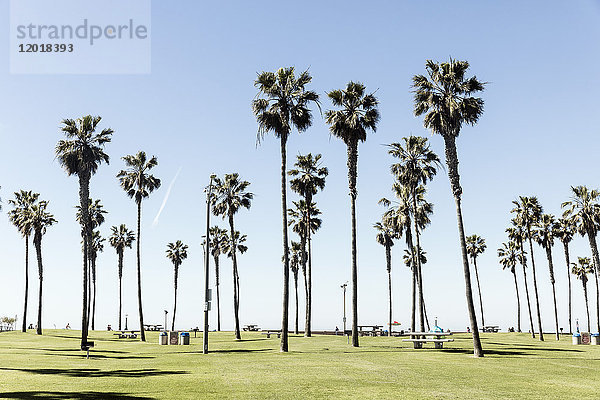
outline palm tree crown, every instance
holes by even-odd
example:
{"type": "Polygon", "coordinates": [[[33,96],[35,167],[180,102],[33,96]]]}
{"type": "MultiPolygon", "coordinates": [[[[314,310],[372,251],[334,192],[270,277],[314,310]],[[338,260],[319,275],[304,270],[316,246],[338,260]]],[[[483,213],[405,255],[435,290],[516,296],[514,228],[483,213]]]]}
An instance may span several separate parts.
{"type": "Polygon", "coordinates": [[[221,215],[224,219],[228,215],[236,214],[240,208],[244,208],[249,209],[253,198],[253,193],[246,191],[250,183],[247,181],[240,180],[238,173],[234,173],[230,174],[226,174],[223,180],[217,177],[214,179],[214,183],[215,193],[214,191],[215,201],[213,207],[213,213],[217,216],[221,215]]]}
{"type": "Polygon", "coordinates": [[[554,240],[558,235],[558,225],[554,216],[550,214],[542,214],[533,228],[532,234],[533,238],[539,245],[545,249],[550,248],[554,245],[554,240]]]}
{"type": "Polygon", "coordinates": [[[486,250],[487,246],[484,239],[478,235],[474,234],[469,236],[466,238],[467,246],[467,252],[471,258],[476,258],[486,250]]]}
{"type": "Polygon", "coordinates": [[[161,180],[148,173],[150,170],[159,164],[155,155],[148,160],[145,151],[140,151],[135,155],[127,155],[122,158],[129,169],[120,171],[117,176],[122,187],[130,198],[134,198],[137,204],[141,203],[142,199],[146,198],[155,190],[161,186],[161,180]]]}
{"type": "Polygon", "coordinates": [[[17,228],[24,238],[31,234],[32,228],[30,215],[32,206],[36,203],[40,194],[29,191],[20,190],[20,191],[14,193],[15,199],[8,200],[8,204],[13,206],[14,208],[8,212],[9,219],[17,228]]]}
{"type": "Polygon", "coordinates": [[[390,144],[388,153],[401,161],[397,163],[392,164],[391,170],[401,184],[408,186],[410,188],[415,188],[421,184],[425,185],[429,181],[433,179],[437,172],[437,166],[441,165],[438,156],[431,150],[427,139],[423,137],[411,136],[403,138],[404,142],[404,146],[399,143],[394,143],[390,144]]]}
{"type": "Polygon", "coordinates": [[[179,267],[182,263],[187,257],[188,246],[184,244],[179,240],[174,243],[168,243],[166,252],[167,258],[174,264],[175,268],[179,267]]]}
{"type": "Polygon", "coordinates": [[[563,216],[572,221],[581,235],[584,236],[587,234],[595,235],[598,229],[598,225],[600,222],[600,192],[596,190],[590,190],[584,186],[571,187],[573,195],[570,201],[562,203],[562,208],[566,208],[563,216]]]}
{"type": "Polygon", "coordinates": [[[512,240],[507,243],[502,243],[502,247],[497,250],[498,255],[500,263],[504,269],[510,269],[511,273],[515,273],[515,269],[519,255],[518,245],[512,240]]]}
{"type": "Polygon", "coordinates": [[[578,257],[578,263],[572,263],[572,272],[576,277],[582,281],[585,286],[588,280],[587,274],[593,273],[592,262],[589,257],[578,257]]]}
{"type": "Polygon", "coordinates": [[[120,225],[111,227],[111,235],[108,240],[110,245],[115,249],[117,253],[121,253],[127,248],[132,248],[132,245],[135,240],[135,236],[133,231],[128,229],[124,223],[120,225]]]}

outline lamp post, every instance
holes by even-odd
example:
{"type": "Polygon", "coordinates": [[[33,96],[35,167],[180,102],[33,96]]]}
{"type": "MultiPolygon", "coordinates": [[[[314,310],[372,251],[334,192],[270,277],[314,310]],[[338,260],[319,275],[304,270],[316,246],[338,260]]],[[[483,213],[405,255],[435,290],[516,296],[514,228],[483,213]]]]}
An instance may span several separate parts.
{"type": "Polygon", "coordinates": [[[210,237],[210,208],[212,201],[212,188],[213,180],[216,176],[211,173],[209,185],[205,190],[206,194],[206,237],[204,273],[205,280],[204,289],[204,318],[203,341],[203,354],[208,354],[208,341],[209,319],[209,271],[210,237]]]}
{"type": "Polygon", "coordinates": [[[125,317],[125,330],[128,330],[128,321],[127,323],[128,319],[128,314],[126,314],[125,317]]]}
{"type": "Polygon", "coordinates": [[[168,324],[167,319],[168,311],[166,310],[164,310],[165,315],[165,319],[164,328],[163,330],[166,331],[167,329],[167,322],[168,324]]]}
{"type": "Polygon", "coordinates": [[[346,300],[345,302],[346,296],[346,291],[348,283],[347,282],[340,286],[343,290],[343,328],[344,336],[346,333],[346,300]]]}

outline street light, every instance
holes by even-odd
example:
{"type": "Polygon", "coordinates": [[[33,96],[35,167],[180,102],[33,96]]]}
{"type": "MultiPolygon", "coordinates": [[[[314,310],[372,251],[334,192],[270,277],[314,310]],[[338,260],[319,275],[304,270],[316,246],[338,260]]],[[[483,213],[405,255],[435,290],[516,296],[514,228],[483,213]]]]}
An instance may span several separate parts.
{"type": "Polygon", "coordinates": [[[205,275],[204,294],[204,318],[203,341],[203,354],[208,354],[208,341],[209,319],[209,303],[210,299],[209,286],[209,264],[210,256],[209,258],[210,250],[210,208],[212,201],[213,180],[217,177],[215,174],[211,174],[210,179],[209,186],[205,188],[206,196],[206,237],[204,275],[205,275]]]}
{"type": "Polygon", "coordinates": [[[165,316],[164,332],[165,331],[167,331],[167,319],[168,311],[166,310],[164,310],[165,316]]]}
{"type": "Polygon", "coordinates": [[[343,328],[344,336],[346,333],[346,300],[345,302],[346,296],[346,291],[348,284],[348,282],[345,283],[341,285],[341,287],[343,290],[343,328]]]}
{"type": "Polygon", "coordinates": [[[128,321],[127,323],[128,318],[128,314],[126,314],[125,317],[125,330],[128,330],[128,321]]]}

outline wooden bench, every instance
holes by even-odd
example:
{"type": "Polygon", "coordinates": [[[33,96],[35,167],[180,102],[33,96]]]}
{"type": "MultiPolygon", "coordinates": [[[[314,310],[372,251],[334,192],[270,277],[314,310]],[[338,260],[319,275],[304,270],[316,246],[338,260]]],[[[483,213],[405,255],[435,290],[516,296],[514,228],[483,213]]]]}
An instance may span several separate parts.
{"type": "Polygon", "coordinates": [[[500,331],[499,326],[483,326],[482,329],[483,333],[484,332],[496,333],[500,331]]]}
{"type": "Polygon", "coordinates": [[[243,330],[244,331],[259,331],[260,329],[257,325],[253,324],[248,324],[250,325],[246,325],[242,328],[243,330]]]}
{"type": "Polygon", "coordinates": [[[408,342],[412,342],[415,349],[421,349],[423,344],[429,342],[434,343],[436,349],[442,349],[445,342],[452,342],[455,340],[443,337],[452,335],[452,332],[409,332],[410,339],[402,339],[403,341],[408,342]]]}
{"type": "Polygon", "coordinates": [[[114,333],[113,335],[117,335],[119,339],[136,339],[137,337],[137,332],[139,331],[123,331],[125,330],[114,333]]]}
{"type": "Polygon", "coordinates": [[[280,338],[281,336],[281,330],[266,330],[268,331],[263,331],[262,334],[266,335],[267,338],[270,338],[271,334],[277,334],[277,337],[280,338]]]}

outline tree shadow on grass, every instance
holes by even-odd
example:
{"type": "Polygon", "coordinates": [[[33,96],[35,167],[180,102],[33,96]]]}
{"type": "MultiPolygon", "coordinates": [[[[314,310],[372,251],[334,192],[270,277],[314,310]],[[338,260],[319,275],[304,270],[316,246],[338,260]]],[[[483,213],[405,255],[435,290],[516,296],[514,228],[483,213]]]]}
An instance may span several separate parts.
{"type": "MultiPolygon", "coordinates": [[[[220,349],[218,350],[209,350],[209,353],[253,353],[257,352],[274,351],[273,349],[220,349]]],[[[172,354],[202,354],[202,351],[190,351],[186,352],[178,352],[172,354]]]]}
{"type": "MultiPolygon", "coordinates": [[[[528,356],[534,358],[546,358],[540,355],[539,351],[560,352],[581,352],[581,350],[573,350],[553,348],[536,348],[535,351],[530,351],[533,349],[526,348],[524,349],[516,346],[510,350],[486,349],[484,347],[484,355],[495,355],[509,357],[514,357],[518,356],[521,357],[528,356]]],[[[473,350],[469,349],[451,348],[445,348],[441,350],[445,353],[466,354],[473,354],[473,350]]]]}
{"type": "Polygon", "coordinates": [[[36,391],[31,391],[27,392],[14,392],[0,393],[0,398],[13,399],[61,399],[98,400],[152,400],[152,397],[139,396],[129,395],[125,393],[88,391],[84,392],[58,392],[36,391]]]}
{"type": "Polygon", "coordinates": [[[132,378],[156,376],[167,375],[176,375],[187,374],[190,372],[184,371],[174,371],[151,369],[119,370],[109,370],[105,371],[95,368],[73,368],[69,369],[47,368],[30,369],[10,368],[0,368],[0,370],[25,372],[33,374],[46,375],[57,375],[71,377],[90,377],[94,378],[113,377],[119,377],[132,378]]]}

